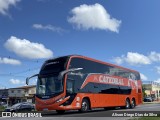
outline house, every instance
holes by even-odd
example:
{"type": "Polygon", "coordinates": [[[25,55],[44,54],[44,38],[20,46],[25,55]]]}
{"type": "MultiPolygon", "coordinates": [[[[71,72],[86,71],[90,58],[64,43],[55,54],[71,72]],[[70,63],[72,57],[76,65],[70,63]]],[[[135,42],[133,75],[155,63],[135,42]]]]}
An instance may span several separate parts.
{"type": "Polygon", "coordinates": [[[7,104],[8,94],[8,89],[0,89],[0,102],[6,102],[7,104]]]}
{"type": "Polygon", "coordinates": [[[15,88],[11,88],[8,90],[9,104],[12,105],[16,103],[23,102],[30,102],[34,103],[34,98],[36,91],[36,86],[34,85],[30,85],[32,86],[24,86],[15,88]]]}
{"type": "Polygon", "coordinates": [[[144,81],[143,84],[143,89],[144,89],[147,96],[153,97],[157,99],[158,100],[160,100],[160,83],[152,81],[144,81]]]}

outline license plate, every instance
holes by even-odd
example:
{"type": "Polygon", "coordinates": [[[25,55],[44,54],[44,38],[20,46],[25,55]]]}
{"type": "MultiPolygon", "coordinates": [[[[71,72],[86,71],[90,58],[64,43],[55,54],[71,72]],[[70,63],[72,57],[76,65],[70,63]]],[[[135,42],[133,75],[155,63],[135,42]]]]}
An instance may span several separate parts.
{"type": "Polygon", "coordinates": [[[43,111],[48,111],[48,108],[44,108],[43,111]]]}

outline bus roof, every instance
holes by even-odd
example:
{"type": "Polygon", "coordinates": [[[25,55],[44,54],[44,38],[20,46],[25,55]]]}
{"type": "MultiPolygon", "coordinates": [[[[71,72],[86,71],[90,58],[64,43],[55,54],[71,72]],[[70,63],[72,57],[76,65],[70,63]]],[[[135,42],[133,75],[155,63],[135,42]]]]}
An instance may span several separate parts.
{"type": "Polygon", "coordinates": [[[47,60],[45,61],[47,62],[51,61],[55,59],[64,57],[73,58],[84,58],[88,60],[89,60],[100,63],[107,65],[113,66],[119,68],[127,70],[133,72],[137,72],[138,73],[140,72],[127,68],[114,64],[102,61],[92,58],[80,55],[74,54],[76,55],[71,55],[61,56],[47,60]]]}

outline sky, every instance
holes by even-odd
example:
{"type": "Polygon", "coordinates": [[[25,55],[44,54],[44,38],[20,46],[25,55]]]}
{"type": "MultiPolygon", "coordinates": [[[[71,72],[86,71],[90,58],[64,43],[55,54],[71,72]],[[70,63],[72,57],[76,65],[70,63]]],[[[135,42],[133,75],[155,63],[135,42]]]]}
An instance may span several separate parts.
{"type": "MultiPolygon", "coordinates": [[[[136,0],[132,1],[124,0],[116,1],[118,0],[0,0],[0,88],[11,88],[25,85],[25,78],[39,72],[41,66],[45,60],[56,57],[61,56],[75,54],[82,55],[103,61],[111,63],[135,70],[140,72],[142,81],[155,81],[160,82],[160,49],[159,45],[160,35],[160,13],[159,15],[160,7],[159,8],[160,0],[149,1],[151,0],[136,0]]],[[[36,79],[32,79],[29,84],[36,84],[36,79]]]]}

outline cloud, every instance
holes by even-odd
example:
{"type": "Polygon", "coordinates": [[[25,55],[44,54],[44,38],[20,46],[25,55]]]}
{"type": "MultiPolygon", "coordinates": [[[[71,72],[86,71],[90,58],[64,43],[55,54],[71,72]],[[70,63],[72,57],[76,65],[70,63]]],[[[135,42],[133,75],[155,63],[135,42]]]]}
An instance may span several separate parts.
{"type": "MultiPolygon", "coordinates": [[[[120,64],[127,63],[131,65],[142,65],[142,64],[144,65],[151,64],[155,62],[160,62],[160,53],[158,53],[154,51],[151,52],[147,55],[140,54],[135,52],[136,53],[132,52],[128,52],[126,56],[124,55],[119,56],[121,57],[114,57],[113,60],[115,63],[120,64]]],[[[158,66],[158,68],[156,67],[158,73],[160,74],[160,69],[158,66]]]]}
{"type": "Polygon", "coordinates": [[[60,33],[65,32],[67,31],[59,27],[57,27],[50,25],[34,24],[31,26],[35,29],[44,30],[49,30],[53,32],[57,32],[60,33]]]}
{"type": "Polygon", "coordinates": [[[149,60],[152,60],[154,62],[159,62],[160,60],[160,53],[158,53],[154,51],[152,51],[148,57],[151,59],[149,60]]]}
{"type": "Polygon", "coordinates": [[[155,67],[158,74],[160,74],[160,66],[157,66],[155,67]]]}
{"type": "Polygon", "coordinates": [[[148,80],[148,79],[144,74],[140,73],[141,79],[144,80],[148,80]]]}
{"type": "Polygon", "coordinates": [[[6,43],[4,45],[6,49],[7,49],[12,52],[13,52],[19,56],[31,59],[49,58],[53,57],[53,52],[50,50],[46,48],[45,47],[43,44],[31,42],[28,40],[24,39],[20,39],[16,37],[12,36],[6,41],[6,43]]]}
{"type": "Polygon", "coordinates": [[[7,13],[9,8],[12,6],[16,6],[17,2],[20,2],[22,0],[0,0],[0,14],[4,15],[8,15],[8,13],[7,13]]]}
{"type": "Polygon", "coordinates": [[[122,55],[121,57],[116,57],[112,60],[118,64],[121,64],[125,62],[131,65],[144,65],[151,64],[151,60],[146,56],[142,54],[130,52],[128,52],[126,56],[122,55]]]}
{"type": "Polygon", "coordinates": [[[18,60],[9,58],[1,58],[0,56],[0,64],[7,64],[16,65],[20,65],[22,63],[18,60]]]}
{"type": "Polygon", "coordinates": [[[110,31],[118,33],[119,32],[119,28],[121,24],[121,21],[111,17],[110,15],[105,8],[101,5],[97,3],[93,5],[88,5],[84,4],[79,6],[80,7],[76,7],[71,10],[71,14],[73,14],[73,16],[68,18],[68,22],[76,26],[76,28],[81,29],[81,28],[85,30],[92,29],[110,30],[110,31]]]}
{"type": "Polygon", "coordinates": [[[124,59],[124,55],[120,56],[122,57],[115,57],[113,60],[114,62],[118,64],[122,64],[123,63],[125,58],[124,59]]]}
{"type": "Polygon", "coordinates": [[[11,79],[8,81],[12,84],[24,84],[26,82],[16,79],[11,79]]]}
{"type": "Polygon", "coordinates": [[[155,80],[155,82],[160,83],[160,78],[157,78],[159,79],[155,80]]]}
{"type": "Polygon", "coordinates": [[[149,60],[148,57],[142,54],[136,53],[128,52],[126,59],[125,57],[126,62],[130,63],[128,64],[134,64],[132,65],[137,64],[151,64],[150,58],[149,60]]]}

